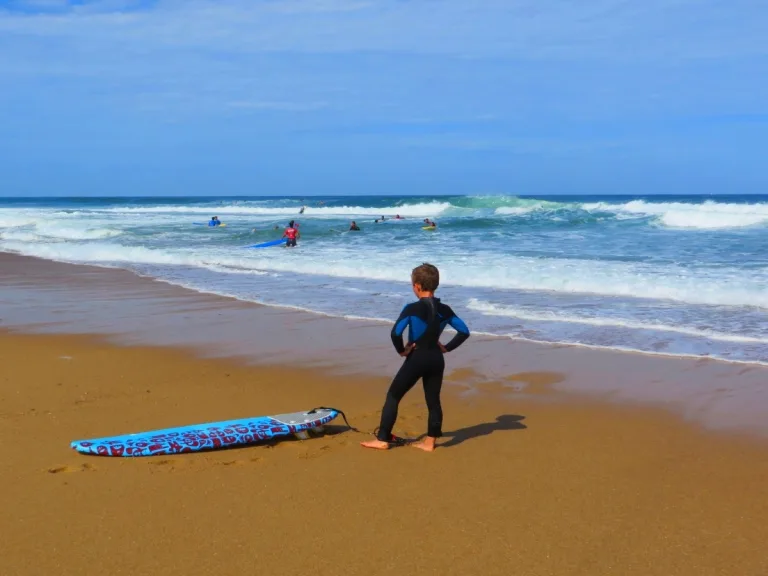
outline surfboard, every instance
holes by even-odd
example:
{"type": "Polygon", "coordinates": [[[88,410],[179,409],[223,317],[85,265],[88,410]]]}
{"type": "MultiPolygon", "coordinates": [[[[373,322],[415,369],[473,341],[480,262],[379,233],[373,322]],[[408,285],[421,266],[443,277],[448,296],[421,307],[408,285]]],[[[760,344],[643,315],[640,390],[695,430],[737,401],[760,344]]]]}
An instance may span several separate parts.
{"type": "Polygon", "coordinates": [[[228,225],[225,223],[223,223],[217,226],[209,226],[209,224],[208,223],[204,223],[194,222],[193,225],[203,226],[207,226],[211,228],[216,228],[225,227],[228,225]]]}
{"type": "Polygon", "coordinates": [[[435,230],[436,228],[436,226],[426,226],[422,227],[422,230],[435,230]]]}
{"type": "Polygon", "coordinates": [[[278,245],[286,243],[286,238],[281,238],[279,239],[270,241],[262,243],[249,246],[246,246],[246,248],[264,248],[278,245]]]}
{"type": "Polygon", "coordinates": [[[252,444],[264,440],[294,434],[302,437],[306,435],[308,430],[319,428],[336,417],[340,412],[330,409],[319,408],[311,411],[265,416],[164,429],[118,436],[76,441],[71,442],[71,448],[83,454],[117,457],[129,457],[177,454],[219,449],[252,444]]]}

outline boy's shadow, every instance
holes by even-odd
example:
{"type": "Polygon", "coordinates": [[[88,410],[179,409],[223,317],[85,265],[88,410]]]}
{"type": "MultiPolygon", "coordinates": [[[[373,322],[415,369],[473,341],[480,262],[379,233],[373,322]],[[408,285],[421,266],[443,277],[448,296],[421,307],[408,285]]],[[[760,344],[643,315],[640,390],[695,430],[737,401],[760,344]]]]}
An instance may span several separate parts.
{"type": "Polygon", "coordinates": [[[468,440],[479,437],[489,435],[496,431],[513,430],[522,430],[528,427],[520,422],[526,418],[524,416],[507,414],[498,416],[494,422],[490,422],[478,424],[450,432],[445,432],[444,435],[451,438],[446,442],[439,444],[440,447],[449,447],[456,446],[468,440]]]}

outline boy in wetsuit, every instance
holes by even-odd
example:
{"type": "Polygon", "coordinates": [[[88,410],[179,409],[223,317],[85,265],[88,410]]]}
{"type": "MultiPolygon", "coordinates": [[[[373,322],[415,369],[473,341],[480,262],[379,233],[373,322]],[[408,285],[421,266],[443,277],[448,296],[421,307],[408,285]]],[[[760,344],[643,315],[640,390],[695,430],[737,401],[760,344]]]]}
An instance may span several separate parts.
{"type": "Polygon", "coordinates": [[[391,331],[391,337],[394,347],[405,360],[392,382],[387,394],[376,439],[361,443],[365,448],[388,449],[393,441],[392,431],[397,417],[399,402],[418,380],[422,379],[429,414],[427,437],[413,446],[429,452],[434,451],[436,439],[442,435],[442,413],[440,394],[445,363],[443,355],[457,348],[470,336],[469,328],[449,307],[433,295],[439,284],[439,271],[435,266],[426,263],[412,270],[411,278],[413,290],[419,300],[405,306],[391,331]],[[444,345],[438,340],[447,324],[451,326],[458,332],[451,341],[444,345]],[[406,346],[403,342],[403,332],[409,327],[409,340],[406,346]]]}
{"type": "Polygon", "coordinates": [[[297,227],[298,226],[294,226],[294,220],[290,220],[288,227],[284,230],[283,238],[286,238],[286,247],[295,247],[297,244],[297,238],[300,236],[297,227]]]}

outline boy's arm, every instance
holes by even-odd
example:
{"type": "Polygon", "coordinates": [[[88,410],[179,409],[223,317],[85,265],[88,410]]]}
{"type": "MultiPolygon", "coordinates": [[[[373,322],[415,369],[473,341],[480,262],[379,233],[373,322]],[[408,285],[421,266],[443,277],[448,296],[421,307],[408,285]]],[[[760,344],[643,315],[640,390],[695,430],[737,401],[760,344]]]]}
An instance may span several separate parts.
{"type": "Polygon", "coordinates": [[[449,308],[450,313],[448,317],[448,324],[456,330],[456,335],[444,346],[446,353],[456,349],[470,337],[470,332],[466,324],[449,308]]]}
{"type": "Polygon", "coordinates": [[[410,316],[407,312],[408,306],[405,306],[402,311],[391,331],[391,340],[397,352],[401,354],[405,351],[405,348],[403,338],[403,334],[410,321],[410,316]]]}

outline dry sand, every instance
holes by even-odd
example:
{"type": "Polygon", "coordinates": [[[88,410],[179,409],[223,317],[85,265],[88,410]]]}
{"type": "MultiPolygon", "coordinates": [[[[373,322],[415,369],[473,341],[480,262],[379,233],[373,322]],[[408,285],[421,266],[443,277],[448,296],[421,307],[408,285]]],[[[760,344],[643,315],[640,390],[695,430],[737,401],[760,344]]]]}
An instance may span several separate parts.
{"type": "MultiPolygon", "coordinates": [[[[359,448],[364,435],[346,431],[339,421],[326,437],[193,455],[131,459],[87,457],[69,450],[70,440],[333,405],[343,409],[357,428],[373,430],[389,378],[347,379],[316,371],[246,366],[231,359],[205,360],[175,349],[110,346],[92,337],[4,334],[0,334],[0,478],[3,502],[0,524],[0,575],[150,575],[289,574],[293,573],[438,575],[716,575],[763,576],[768,573],[768,497],[768,449],[757,440],[702,431],[663,412],[642,408],[588,404],[550,392],[558,374],[536,373],[509,375],[530,384],[527,395],[511,401],[494,395],[494,383],[485,384],[486,395],[460,399],[454,387],[445,392],[446,434],[441,448],[430,455],[407,447],[380,453],[359,448]]],[[[405,398],[397,430],[403,436],[423,433],[426,413],[417,388],[405,398]]]]}

